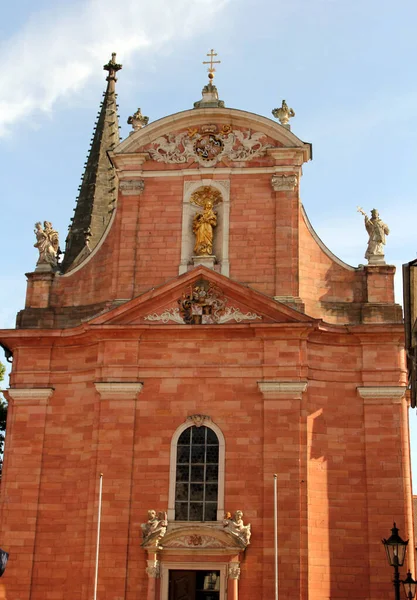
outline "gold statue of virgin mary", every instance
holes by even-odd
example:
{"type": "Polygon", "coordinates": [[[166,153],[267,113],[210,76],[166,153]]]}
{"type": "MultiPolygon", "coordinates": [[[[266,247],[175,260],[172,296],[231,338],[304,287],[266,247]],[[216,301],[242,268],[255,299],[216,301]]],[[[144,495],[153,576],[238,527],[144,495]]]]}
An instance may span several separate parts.
{"type": "Polygon", "coordinates": [[[196,213],[193,219],[193,232],[195,235],[195,241],[194,252],[196,256],[213,256],[213,245],[214,229],[217,225],[217,214],[213,209],[214,205],[221,201],[221,194],[215,189],[206,185],[193,193],[191,199],[192,203],[203,208],[203,211],[196,213]]]}

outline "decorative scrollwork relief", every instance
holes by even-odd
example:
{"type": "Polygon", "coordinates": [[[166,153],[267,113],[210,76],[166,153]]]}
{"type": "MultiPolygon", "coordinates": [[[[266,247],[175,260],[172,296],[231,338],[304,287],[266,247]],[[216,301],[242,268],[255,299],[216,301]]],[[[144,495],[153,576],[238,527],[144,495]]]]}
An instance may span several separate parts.
{"type": "Polygon", "coordinates": [[[264,155],[266,150],[272,146],[264,141],[266,137],[264,133],[260,132],[233,130],[223,127],[219,133],[205,131],[203,126],[200,132],[195,128],[176,134],[169,134],[161,136],[151,143],[149,150],[150,157],[159,162],[178,164],[183,164],[193,159],[204,166],[211,167],[224,158],[234,161],[247,161],[264,155]]]}

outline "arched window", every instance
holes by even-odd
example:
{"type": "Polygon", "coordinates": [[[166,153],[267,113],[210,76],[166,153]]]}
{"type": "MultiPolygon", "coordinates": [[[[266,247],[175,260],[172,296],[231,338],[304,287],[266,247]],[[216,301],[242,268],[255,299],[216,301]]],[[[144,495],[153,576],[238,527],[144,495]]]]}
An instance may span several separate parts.
{"type": "Polygon", "coordinates": [[[173,438],[171,457],[171,474],[170,497],[168,517],[177,521],[197,521],[201,522],[216,521],[223,516],[224,476],[224,439],[219,430],[211,422],[209,426],[202,425],[198,426],[188,423],[179,428],[173,438]]]}

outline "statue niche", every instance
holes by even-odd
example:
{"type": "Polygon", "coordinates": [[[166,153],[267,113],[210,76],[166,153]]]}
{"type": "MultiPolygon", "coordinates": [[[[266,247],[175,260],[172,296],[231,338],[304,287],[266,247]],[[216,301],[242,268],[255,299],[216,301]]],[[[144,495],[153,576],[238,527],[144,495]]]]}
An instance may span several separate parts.
{"type": "Polygon", "coordinates": [[[192,230],[195,237],[193,263],[196,264],[204,264],[213,268],[216,258],[213,251],[215,230],[217,223],[217,214],[213,207],[222,201],[221,193],[215,188],[208,186],[203,186],[195,191],[191,196],[190,203],[197,207],[202,208],[202,210],[195,213],[192,222],[192,230]]]}

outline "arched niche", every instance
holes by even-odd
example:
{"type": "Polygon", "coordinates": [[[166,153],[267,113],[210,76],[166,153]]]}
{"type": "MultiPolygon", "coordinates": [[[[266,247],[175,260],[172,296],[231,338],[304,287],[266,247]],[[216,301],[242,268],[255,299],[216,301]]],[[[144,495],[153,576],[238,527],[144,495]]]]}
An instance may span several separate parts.
{"type": "Polygon", "coordinates": [[[182,231],[181,246],[181,256],[179,268],[179,274],[186,273],[191,267],[196,266],[193,262],[195,238],[193,231],[193,219],[196,213],[202,210],[191,202],[192,195],[201,188],[205,187],[209,187],[213,188],[219,192],[221,196],[221,201],[213,208],[217,214],[217,225],[214,230],[213,249],[213,253],[216,257],[214,269],[224,275],[229,276],[230,267],[229,262],[229,234],[230,212],[230,180],[201,179],[196,181],[184,181],[183,200],[182,231]]]}

